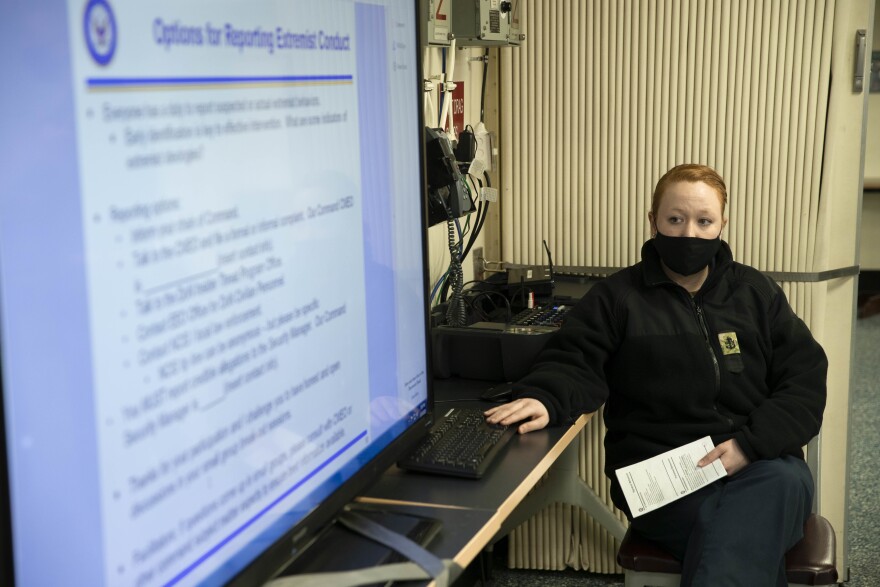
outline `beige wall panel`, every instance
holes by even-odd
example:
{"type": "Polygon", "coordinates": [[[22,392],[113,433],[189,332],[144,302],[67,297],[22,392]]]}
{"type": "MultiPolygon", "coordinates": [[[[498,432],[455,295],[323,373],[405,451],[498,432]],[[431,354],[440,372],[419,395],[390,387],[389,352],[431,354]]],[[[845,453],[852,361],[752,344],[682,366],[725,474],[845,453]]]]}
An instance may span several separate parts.
{"type": "MultiPolygon", "coordinates": [[[[548,240],[557,268],[624,266],[638,261],[640,248],[648,233],[646,216],[653,186],[665,169],[682,162],[702,162],[717,168],[728,182],[730,224],[724,235],[738,260],[766,271],[814,273],[856,264],[861,176],[862,116],[868,97],[852,92],[854,30],[868,26],[871,0],[599,0],[588,2],[546,0],[525,2],[526,44],[501,59],[501,133],[517,140],[502,142],[501,253],[505,262],[541,263],[543,239],[548,240]]],[[[830,396],[820,448],[820,508],[840,535],[838,561],[844,569],[847,412],[855,279],[851,277],[815,284],[786,282],[782,283],[795,311],[809,324],[831,358],[830,396]]],[[[589,553],[577,561],[599,568],[613,568],[614,545],[584,531],[575,537],[589,553]]],[[[602,455],[585,452],[584,480],[598,477],[602,455]]],[[[515,565],[534,565],[534,559],[521,559],[515,565]]],[[[601,423],[594,420],[599,439],[604,432],[601,423]]],[[[513,539],[532,540],[532,534],[513,539]]]]}
{"type": "MultiPolygon", "coordinates": [[[[880,189],[880,93],[871,93],[868,99],[869,103],[868,112],[868,129],[866,141],[865,161],[864,168],[865,188],[880,189]]],[[[880,51],[880,10],[875,9],[872,45],[874,51],[880,51]]],[[[876,230],[880,230],[880,225],[875,224],[876,230]]]]}
{"type": "Polygon", "coordinates": [[[880,271],[880,192],[866,192],[863,198],[861,224],[861,232],[859,262],[862,270],[880,271]]]}

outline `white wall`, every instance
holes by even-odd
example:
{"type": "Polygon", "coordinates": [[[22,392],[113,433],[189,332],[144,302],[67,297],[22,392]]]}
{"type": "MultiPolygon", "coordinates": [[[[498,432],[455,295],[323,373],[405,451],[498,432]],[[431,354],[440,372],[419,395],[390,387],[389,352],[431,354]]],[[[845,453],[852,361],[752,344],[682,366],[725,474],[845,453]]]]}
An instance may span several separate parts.
{"type": "MultiPolygon", "coordinates": [[[[865,180],[866,188],[872,187],[880,190],[880,93],[870,93],[868,99],[868,125],[866,143],[865,172],[865,180]]],[[[875,7],[872,51],[880,51],[880,11],[875,7]]],[[[866,57],[870,62],[871,54],[866,57]]],[[[869,83],[865,86],[870,87],[869,83]]]]}
{"type": "MultiPolygon", "coordinates": [[[[880,270],[880,192],[874,193],[866,191],[863,201],[861,222],[860,265],[863,270],[880,270]]],[[[880,93],[871,93],[868,97],[868,113],[864,177],[866,190],[876,189],[880,191],[880,93]]],[[[873,40],[873,51],[880,51],[880,3],[875,6],[873,40]]]]}

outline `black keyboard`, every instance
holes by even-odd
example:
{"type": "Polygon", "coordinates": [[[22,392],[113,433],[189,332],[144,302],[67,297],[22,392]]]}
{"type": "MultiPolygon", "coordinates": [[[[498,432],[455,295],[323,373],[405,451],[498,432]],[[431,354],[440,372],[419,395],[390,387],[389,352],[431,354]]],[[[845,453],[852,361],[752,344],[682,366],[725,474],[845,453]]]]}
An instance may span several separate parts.
{"type": "Polygon", "coordinates": [[[399,466],[404,469],[462,477],[481,478],[501,448],[513,437],[514,429],[506,426],[491,425],[486,422],[481,409],[473,408],[452,408],[435,423],[427,437],[409,455],[398,462],[399,466]]]}
{"type": "Polygon", "coordinates": [[[545,305],[527,309],[522,311],[512,318],[511,325],[520,326],[561,326],[563,318],[570,308],[570,306],[560,305],[545,305]]]}

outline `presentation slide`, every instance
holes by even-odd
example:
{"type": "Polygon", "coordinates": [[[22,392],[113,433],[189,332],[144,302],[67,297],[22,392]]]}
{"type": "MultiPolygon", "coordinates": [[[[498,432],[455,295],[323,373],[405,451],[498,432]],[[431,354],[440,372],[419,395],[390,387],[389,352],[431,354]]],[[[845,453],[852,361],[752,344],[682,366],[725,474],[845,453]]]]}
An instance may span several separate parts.
{"type": "Polygon", "coordinates": [[[377,466],[355,476],[378,454],[384,466],[405,447],[391,442],[427,413],[429,394],[421,145],[423,140],[415,3],[392,0],[311,0],[197,1],[50,0],[9,4],[0,20],[0,71],[10,90],[0,94],[4,122],[0,142],[0,365],[16,585],[153,586],[225,584],[305,519],[322,523],[378,473],[377,466]]]}
{"type": "Polygon", "coordinates": [[[323,3],[299,1],[293,19],[289,2],[224,2],[187,6],[171,1],[137,3],[69,1],[69,16],[87,291],[107,584],[162,585],[193,581],[212,572],[211,555],[256,536],[276,519],[265,511],[290,509],[370,441],[369,376],[364,287],[340,288],[338,274],[351,284],[364,283],[362,197],[354,3],[335,3],[331,20],[323,3]]]}

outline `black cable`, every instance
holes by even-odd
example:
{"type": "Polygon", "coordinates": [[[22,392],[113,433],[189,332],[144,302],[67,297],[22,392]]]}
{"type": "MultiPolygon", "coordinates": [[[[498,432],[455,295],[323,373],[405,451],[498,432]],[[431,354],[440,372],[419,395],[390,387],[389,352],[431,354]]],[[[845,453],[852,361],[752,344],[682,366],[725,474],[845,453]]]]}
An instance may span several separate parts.
{"type": "Polygon", "coordinates": [[[470,311],[470,315],[473,319],[475,316],[477,322],[482,321],[490,321],[489,314],[483,311],[481,307],[476,304],[480,298],[479,294],[478,296],[464,298],[470,311]]]}
{"type": "Polygon", "coordinates": [[[551,288],[551,292],[555,288],[554,269],[551,251],[545,239],[541,239],[548,258],[548,264],[550,280],[551,288]]]}
{"type": "Polygon", "coordinates": [[[470,238],[462,253],[462,260],[466,258],[472,247],[475,243],[485,221],[487,211],[489,206],[489,202],[480,202],[478,208],[474,225],[471,232],[470,238]]]}
{"type": "MultiPolygon", "coordinates": [[[[445,99],[445,85],[440,90],[438,94],[438,112],[437,110],[438,118],[438,127],[441,127],[444,121],[439,120],[442,110],[443,103],[445,99]]],[[[441,48],[441,73],[443,74],[441,77],[441,84],[445,84],[446,81],[445,77],[446,67],[446,48],[441,48]]]]}
{"type": "Polygon", "coordinates": [[[484,111],[486,90],[487,70],[488,61],[489,55],[489,50],[488,46],[485,50],[483,64],[484,62],[482,85],[481,93],[480,110],[480,121],[483,122],[484,120],[484,111]]]}
{"type": "MultiPolygon", "coordinates": [[[[478,218],[476,227],[473,231],[472,235],[478,235],[481,231],[486,218],[489,206],[489,202],[485,202],[485,206],[482,202],[481,205],[483,208],[482,212],[482,216],[478,218]]],[[[476,240],[476,236],[474,236],[469,242],[463,252],[463,258],[466,258],[476,240]]]]}
{"type": "MultiPolygon", "coordinates": [[[[488,207],[488,202],[485,207],[481,202],[477,212],[477,219],[474,224],[476,225],[471,229],[469,242],[463,250],[459,245],[459,264],[463,263],[476,240],[482,228],[482,225],[485,220],[485,211],[483,211],[481,217],[481,211],[488,207]]],[[[444,302],[449,292],[450,284],[448,280],[441,286],[440,295],[440,301],[444,302]]]]}
{"type": "Polygon", "coordinates": [[[515,304],[517,296],[522,296],[522,301],[523,307],[527,306],[526,285],[523,277],[521,275],[519,286],[510,297],[511,304],[515,304]]]}
{"type": "Polygon", "coordinates": [[[488,585],[489,574],[487,572],[487,567],[488,567],[485,555],[485,551],[481,551],[479,556],[480,585],[488,585]]]}
{"type": "MultiPolygon", "coordinates": [[[[485,318],[489,319],[492,317],[484,313],[481,309],[476,306],[477,301],[484,297],[488,300],[492,296],[500,297],[503,302],[506,310],[506,322],[510,322],[512,318],[512,311],[510,303],[506,296],[505,296],[500,292],[493,290],[485,290],[479,292],[471,298],[471,306],[474,310],[479,312],[485,318]]],[[[500,306],[495,305],[495,309],[500,306]]]]}
{"type": "MultiPolygon", "coordinates": [[[[489,202],[481,200],[479,203],[474,228],[471,233],[471,237],[467,245],[464,249],[462,255],[462,259],[465,259],[472,247],[475,243],[481,231],[488,212],[489,202]]],[[[473,176],[468,175],[471,179],[473,181],[480,184],[480,190],[482,187],[482,182],[479,180],[474,180],[473,176]]]]}
{"type": "Polygon", "coordinates": [[[448,242],[450,254],[450,261],[447,279],[444,285],[449,284],[452,292],[446,312],[447,325],[456,326],[465,326],[467,316],[465,302],[463,296],[463,273],[456,238],[456,230],[451,212],[447,208],[448,216],[447,224],[448,232],[448,242]]]}
{"type": "MultiPolygon", "coordinates": [[[[455,237],[452,233],[455,226],[455,221],[451,213],[450,209],[446,206],[448,237],[448,247],[450,251],[450,268],[454,259],[460,266],[462,259],[460,253],[462,249],[462,245],[461,240],[455,240],[455,237]],[[453,254],[453,249],[458,252],[453,254]]],[[[451,284],[449,277],[449,269],[447,269],[446,275],[439,291],[439,301],[442,305],[447,302],[447,298],[451,284]]],[[[455,232],[461,236],[458,238],[463,238],[463,233],[460,229],[455,232]]]]}
{"type": "MultiPolygon", "coordinates": [[[[486,216],[486,212],[488,208],[488,201],[484,207],[484,202],[480,201],[478,207],[472,229],[471,229],[467,245],[462,248],[459,246],[459,262],[463,263],[480,233],[486,216]]],[[[449,291],[449,283],[448,281],[442,285],[440,292],[440,299],[441,303],[445,301],[449,291]]],[[[481,181],[479,186],[482,187],[481,181]]]]}
{"type": "MultiPolygon", "coordinates": [[[[462,264],[466,258],[480,233],[483,225],[487,216],[489,205],[488,201],[482,202],[481,200],[474,227],[472,228],[470,238],[466,247],[457,254],[453,252],[456,247],[453,246],[452,236],[450,239],[450,251],[451,257],[457,261],[458,270],[461,270],[462,264]]],[[[443,303],[447,300],[447,294],[454,284],[448,277],[442,286],[440,293],[440,302],[443,303]]],[[[486,183],[486,187],[491,187],[490,179],[487,171],[483,171],[483,175],[486,183]]],[[[452,220],[451,211],[447,208],[450,223],[452,220]]],[[[450,271],[452,268],[452,260],[450,263],[450,271]]],[[[482,182],[478,181],[482,188],[482,182]]]]}
{"type": "MultiPolygon", "coordinates": [[[[492,282],[485,280],[480,280],[474,279],[464,283],[463,286],[467,286],[471,284],[481,284],[491,286],[495,286],[492,282]]],[[[472,288],[467,291],[478,291],[476,292],[487,291],[485,290],[479,290],[472,288]]]]}
{"type": "MultiPolygon", "coordinates": [[[[471,248],[476,241],[477,237],[480,233],[487,216],[490,203],[487,199],[485,202],[481,201],[480,206],[482,212],[482,216],[479,209],[477,219],[475,222],[475,226],[472,232],[472,236],[462,255],[462,259],[466,258],[471,248]]],[[[486,180],[486,186],[490,188],[490,183],[488,173],[484,170],[484,176],[486,180]]],[[[479,182],[481,189],[482,187],[482,182],[479,182]]]]}

